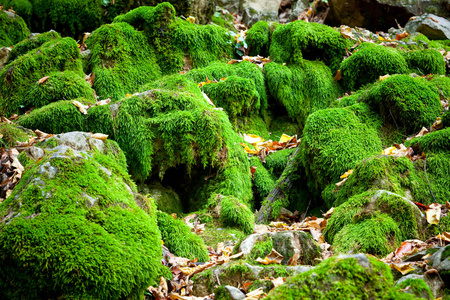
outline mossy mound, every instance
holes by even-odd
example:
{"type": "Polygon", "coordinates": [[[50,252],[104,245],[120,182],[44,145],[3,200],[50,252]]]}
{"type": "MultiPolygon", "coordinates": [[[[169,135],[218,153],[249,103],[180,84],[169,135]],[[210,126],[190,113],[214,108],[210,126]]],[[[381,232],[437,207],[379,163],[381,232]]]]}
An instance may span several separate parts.
{"type": "Polygon", "coordinates": [[[397,289],[401,289],[410,294],[418,298],[425,299],[434,299],[434,296],[426,282],[422,279],[418,278],[409,278],[396,285],[397,289]]]}
{"type": "Polygon", "coordinates": [[[354,255],[336,256],[324,261],[312,270],[292,277],[284,284],[276,288],[270,292],[267,299],[284,299],[288,300],[301,299],[391,299],[416,299],[412,296],[399,291],[394,286],[392,274],[389,267],[385,263],[377,261],[374,257],[368,257],[363,254],[354,255]]]}
{"type": "Polygon", "coordinates": [[[445,127],[450,127],[450,111],[446,111],[442,117],[442,126],[445,127]]]}
{"type": "Polygon", "coordinates": [[[75,41],[71,38],[64,38],[50,41],[45,43],[36,50],[21,56],[16,59],[0,71],[0,113],[6,115],[10,115],[14,113],[20,113],[20,111],[25,111],[30,107],[25,107],[24,96],[35,82],[53,72],[62,71],[73,71],[80,76],[84,76],[81,65],[80,52],[75,41]]]}
{"type": "Polygon", "coordinates": [[[30,33],[28,28],[23,19],[19,16],[15,14],[8,11],[0,11],[0,47],[8,46],[12,46],[26,38],[30,33]]]}
{"type": "Polygon", "coordinates": [[[397,127],[401,131],[407,134],[411,134],[419,130],[423,126],[427,127],[431,126],[442,111],[442,105],[438,93],[433,89],[429,87],[423,78],[417,78],[406,75],[393,75],[373,85],[363,97],[363,101],[369,104],[373,110],[381,115],[385,124],[390,124],[397,127]]]}
{"type": "Polygon", "coordinates": [[[421,75],[434,74],[440,74],[445,75],[445,61],[443,55],[438,51],[434,49],[425,49],[427,50],[422,50],[402,52],[408,65],[410,71],[421,75]]]}
{"type": "Polygon", "coordinates": [[[342,59],[345,55],[345,50],[347,43],[337,30],[325,25],[316,23],[310,23],[303,21],[296,21],[282,26],[278,26],[273,33],[272,37],[272,41],[270,45],[270,56],[273,61],[280,63],[284,63],[299,64],[303,59],[310,60],[321,60],[331,69],[332,73],[336,72],[342,59]]]}
{"type": "Polygon", "coordinates": [[[372,44],[364,43],[355,50],[353,54],[342,62],[340,66],[342,77],[342,84],[347,91],[351,91],[359,89],[362,86],[373,82],[381,76],[389,74],[401,74],[406,73],[408,67],[405,59],[400,52],[394,49],[382,46],[372,44]]]}
{"type": "Polygon", "coordinates": [[[209,256],[205,245],[202,239],[190,230],[189,226],[186,225],[183,220],[177,219],[166,213],[159,211],[158,210],[157,215],[158,226],[161,232],[161,237],[168,249],[175,255],[181,257],[186,257],[192,259],[197,258],[201,262],[209,261],[209,256]]]}
{"type": "Polygon", "coordinates": [[[87,64],[87,69],[95,75],[94,85],[93,86],[98,96],[102,99],[110,97],[115,100],[124,97],[137,91],[142,85],[150,82],[161,76],[160,66],[156,63],[156,58],[152,47],[148,44],[146,36],[141,32],[136,30],[130,25],[126,23],[112,23],[114,24],[103,25],[92,33],[85,42],[92,53],[87,64]]]}
{"type": "Polygon", "coordinates": [[[47,32],[31,36],[27,39],[23,40],[15,45],[12,49],[8,58],[8,64],[14,60],[21,55],[25,54],[29,51],[39,47],[45,43],[54,40],[61,38],[60,34],[53,30],[47,32]]]}
{"type": "Polygon", "coordinates": [[[227,98],[219,93],[211,93],[219,88],[213,87],[218,84],[214,82],[212,83],[203,85],[203,90],[211,99],[215,103],[227,103],[231,101],[229,98],[234,96],[240,99],[240,102],[245,102],[243,92],[246,91],[254,100],[255,105],[251,107],[256,107],[256,103],[259,103],[259,107],[262,113],[268,108],[268,102],[264,76],[262,70],[256,65],[246,61],[234,64],[229,64],[217,62],[211,64],[204,68],[194,69],[187,73],[186,77],[198,83],[207,82],[207,79],[214,81],[218,81],[223,78],[227,78],[231,76],[237,80],[239,80],[234,77],[238,77],[241,82],[245,81],[244,79],[252,81],[254,83],[249,83],[249,87],[241,87],[237,86],[229,91],[222,91],[227,94],[227,98]],[[250,87],[253,87],[256,91],[252,93],[250,87]]]}
{"type": "Polygon", "coordinates": [[[254,225],[254,216],[252,211],[246,205],[241,203],[238,199],[231,196],[226,196],[221,198],[220,203],[221,210],[220,211],[220,221],[225,225],[229,227],[237,227],[242,231],[247,234],[253,233],[254,225]]]}
{"type": "Polygon", "coordinates": [[[429,76],[427,82],[430,87],[437,89],[436,91],[440,96],[442,98],[446,99],[450,99],[450,77],[442,76],[429,76]]]}
{"type": "Polygon", "coordinates": [[[41,83],[37,82],[29,87],[29,89],[25,92],[23,97],[24,99],[22,105],[26,107],[31,107],[38,108],[59,100],[69,100],[79,98],[83,98],[84,101],[92,104],[97,100],[94,95],[94,91],[86,80],[78,74],[80,72],[66,71],[64,72],[60,72],[50,73],[45,81],[41,83]]]}
{"type": "Polygon", "coordinates": [[[0,140],[1,146],[6,148],[13,147],[16,145],[17,141],[20,142],[25,142],[29,140],[28,134],[27,133],[23,128],[19,128],[13,124],[9,124],[5,122],[1,123],[0,124],[0,140]]]}
{"type": "Polygon", "coordinates": [[[309,180],[308,185],[311,191],[315,193],[320,193],[324,189],[326,185],[340,181],[339,177],[348,170],[354,168],[358,162],[381,152],[381,142],[373,128],[365,124],[361,123],[359,119],[352,110],[342,108],[320,110],[310,115],[306,121],[303,138],[300,147],[301,160],[309,180]]]}
{"type": "Polygon", "coordinates": [[[97,299],[140,298],[147,287],[158,282],[160,276],[167,276],[170,272],[160,264],[162,252],[159,232],[156,221],[156,211],[151,201],[135,193],[135,187],[126,172],[124,156],[115,142],[109,141],[104,142],[90,138],[90,134],[77,132],[57,136],[45,142],[49,154],[34,164],[25,174],[11,195],[0,204],[1,223],[0,228],[0,259],[3,270],[0,275],[0,287],[5,298],[72,298],[97,299]]]}
{"type": "Polygon", "coordinates": [[[275,186],[275,183],[278,177],[274,176],[270,171],[266,169],[265,165],[262,164],[259,157],[255,156],[250,158],[250,163],[252,167],[257,167],[253,175],[253,183],[254,191],[257,196],[261,200],[268,196],[268,194],[272,191],[275,186]]]}
{"type": "Polygon", "coordinates": [[[303,60],[298,62],[295,66],[285,66],[281,64],[273,63],[266,64],[264,68],[268,88],[270,93],[276,101],[284,106],[289,116],[300,124],[304,124],[309,114],[320,109],[328,108],[331,102],[338,97],[340,90],[334,79],[330,70],[326,65],[319,61],[311,61],[303,60]]]}
{"type": "Polygon", "coordinates": [[[396,246],[400,242],[407,239],[417,239],[423,237],[424,229],[424,217],[418,208],[414,205],[412,201],[391,192],[384,190],[370,190],[354,196],[346,202],[336,208],[334,213],[328,221],[324,234],[325,238],[337,248],[340,252],[355,251],[361,251],[376,254],[384,255],[391,248],[396,246]],[[366,234],[361,233],[378,220],[386,225],[384,229],[381,227],[370,231],[366,234]]]}
{"type": "Polygon", "coordinates": [[[249,51],[249,56],[255,56],[259,55],[265,57],[269,56],[269,52],[272,35],[274,31],[280,24],[275,22],[257,21],[246,33],[246,38],[245,40],[248,45],[249,51]]]}
{"type": "Polygon", "coordinates": [[[169,214],[175,213],[178,215],[182,215],[184,210],[183,203],[178,195],[174,189],[169,186],[163,186],[158,179],[149,184],[143,183],[139,184],[138,187],[139,192],[154,200],[157,209],[169,214]]]}

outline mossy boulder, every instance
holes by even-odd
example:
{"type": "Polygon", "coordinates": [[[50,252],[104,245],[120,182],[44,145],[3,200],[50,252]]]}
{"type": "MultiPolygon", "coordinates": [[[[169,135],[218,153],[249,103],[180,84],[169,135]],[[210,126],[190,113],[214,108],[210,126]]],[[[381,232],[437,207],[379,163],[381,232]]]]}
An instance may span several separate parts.
{"type": "Polygon", "coordinates": [[[7,11],[0,10],[0,48],[6,46],[12,46],[25,39],[30,33],[29,29],[22,18],[14,13],[7,11]]]}
{"type": "Polygon", "coordinates": [[[408,66],[405,59],[400,52],[394,49],[369,43],[364,43],[356,49],[351,56],[341,62],[340,68],[342,76],[342,84],[347,91],[351,91],[359,89],[362,86],[373,82],[381,76],[389,74],[401,74],[406,73],[408,66]]]}
{"type": "Polygon", "coordinates": [[[272,40],[270,46],[270,55],[271,59],[278,63],[299,64],[303,59],[310,60],[321,60],[330,68],[332,73],[335,73],[346,52],[347,43],[337,30],[325,25],[317,23],[301,21],[296,21],[282,26],[278,26],[272,34],[272,40]]]}
{"type": "Polygon", "coordinates": [[[337,256],[327,259],[312,270],[292,277],[283,284],[270,292],[267,299],[284,299],[288,300],[309,298],[314,299],[368,299],[372,298],[377,299],[416,299],[414,296],[401,292],[394,286],[393,277],[389,267],[384,263],[363,254],[358,254],[354,255],[347,255],[337,256]]]}
{"type": "Polygon", "coordinates": [[[72,71],[83,78],[84,74],[82,70],[80,54],[77,44],[72,38],[63,38],[49,41],[42,45],[37,49],[19,57],[3,68],[0,72],[0,113],[6,115],[23,112],[30,108],[26,106],[27,104],[24,97],[29,90],[29,88],[42,78],[49,75],[54,72],[63,71],[72,71]]]}
{"type": "Polygon", "coordinates": [[[168,270],[159,263],[162,256],[161,238],[156,221],[156,211],[152,201],[136,193],[136,189],[126,172],[125,157],[115,142],[92,139],[89,133],[74,132],[55,136],[44,143],[46,156],[32,165],[9,197],[0,204],[1,264],[4,272],[0,273],[0,286],[4,296],[8,298],[30,297],[35,298],[81,298],[85,299],[132,298],[142,297],[144,291],[149,285],[157,284],[160,276],[168,276],[168,270]]]}
{"type": "MultiPolygon", "coordinates": [[[[302,140],[300,146],[301,161],[309,178],[308,185],[311,191],[317,194],[324,190],[327,185],[339,181],[339,177],[347,171],[354,168],[358,162],[381,152],[381,142],[377,135],[375,130],[370,126],[362,123],[352,110],[342,108],[320,110],[310,115],[306,121],[302,140]]],[[[332,202],[327,204],[332,206],[332,202]]]]}
{"type": "Polygon", "coordinates": [[[297,122],[300,126],[304,125],[309,114],[321,109],[328,108],[331,102],[339,96],[340,88],[334,80],[333,76],[330,70],[323,62],[317,61],[300,60],[296,65],[286,66],[276,63],[270,63],[265,65],[264,72],[266,78],[268,89],[273,98],[286,109],[288,116],[297,122]]]}
{"type": "Polygon", "coordinates": [[[426,299],[430,299],[430,300],[435,298],[432,292],[427,284],[423,279],[419,278],[412,278],[401,281],[401,282],[396,284],[396,287],[405,291],[405,292],[410,294],[418,298],[426,299]]]}
{"type": "Polygon", "coordinates": [[[362,96],[364,101],[370,105],[373,110],[381,115],[385,124],[390,124],[397,127],[401,131],[407,134],[411,134],[423,127],[427,127],[431,126],[442,111],[442,105],[438,94],[435,89],[429,87],[423,78],[418,78],[407,75],[394,75],[376,83],[362,96]]]}
{"type": "Polygon", "coordinates": [[[18,142],[25,142],[29,140],[29,137],[27,132],[24,128],[16,126],[16,125],[3,122],[4,123],[0,123],[0,138],[1,146],[7,148],[16,146],[17,141],[18,142]]]}
{"type": "Polygon", "coordinates": [[[154,199],[157,209],[169,214],[176,213],[178,216],[183,214],[184,207],[179,195],[174,189],[169,186],[164,186],[157,180],[148,184],[144,183],[140,183],[138,186],[138,190],[143,194],[150,198],[154,199]]]}
{"type": "Polygon", "coordinates": [[[273,22],[267,22],[262,20],[255,23],[246,33],[246,38],[245,40],[248,45],[249,51],[249,56],[254,56],[259,55],[265,57],[269,56],[269,52],[272,35],[274,31],[280,24],[273,22]]]}
{"type": "Polygon", "coordinates": [[[14,46],[8,58],[8,64],[14,60],[21,55],[25,54],[29,51],[37,48],[49,41],[61,38],[60,34],[53,30],[39,34],[33,35],[28,38],[23,40],[15,45],[14,46]]]}
{"type": "Polygon", "coordinates": [[[181,257],[186,257],[192,259],[197,258],[201,262],[209,261],[209,256],[205,245],[202,239],[190,230],[189,226],[185,224],[183,220],[177,219],[166,213],[159,211],[158,210],[157,215],[158,226],[161,232],[161,237],[168,249],[175,255],[181,257]]]}
{"type": "Polygon", "coordinates": [[[445,75],[445,61],[443,55],[438,51],[434,49],[427,49],[423,50],[409,51],[402,53],[404,56],[410,70],[415,73],[422,75],[435,74],[440,74],[445,75]]]}

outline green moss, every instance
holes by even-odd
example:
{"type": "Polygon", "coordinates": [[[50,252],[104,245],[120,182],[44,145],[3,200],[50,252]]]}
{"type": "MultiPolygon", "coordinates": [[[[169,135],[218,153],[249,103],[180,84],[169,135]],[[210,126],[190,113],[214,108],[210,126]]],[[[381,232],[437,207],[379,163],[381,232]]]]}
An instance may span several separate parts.
{"type": "Polygon", "coordinates": [[[128,24],[124,23],[115,23],[104,25],[93,32],[86,41],[87,44],[92,54],[87,65],[89,72],[95,73],[95,78],[93,87],[99,97],[102,99],[110,97],[113,99],[119,99],[137,91],[140,86],[152,81],[161,76],[160,68],[156,62],[156,58],[152,47],[148,44],[146,36],[142,32],[138,31],[128,24]]]}
{"type": "Polygon", "coordinates": [[[30,33],[28,28],[23,19],[19,16],[10,12],[0,11],[0,47],[8,46],[6,47],[12,46],[26,38],[30,33]]]}
{"type": "Polygon", "coordinates": [[[17,58],[0,71],[0,113],[7,115],[20,112],[20,110],[25,111],[24,104],[24,96],[35,82],[53,72],[62,71],[72,71],[76,73],[80,76],[84,76],[82,71],[80,53],[76,43],[72,38],[64,38],[46,42],[35,51],[32,51],[17,58]]]}
{"type": "Polygon", "coordinates": [[[251,292],[259,288],[262,288],[265,293],[269,293],[274,287],[274,285],[272,281],[270,280],[256,280],[248,286],[247,291],[250,292],[251,292]]]}
{"type": "Polygon", "coordinates": [[[275,186],[276,177],[271,174],[265,167],[261,162],[259,157],[253,157],[249,160],[252,167],[257,167],[253,175],[253,185],[259,198],[264,198],[272,191],[275,186]]]}
{"type": "Polygon", "coordinates": [[[265,119],[257,115],[251,115],[253,116],[248,116],[238,117],[237,120],[236,130],[241,133],[254,134],[262,137],[266,139],[270,138],[269,130],[267,125],[269,125],[263,120],[265,119]]]}
{"type": "Polygon", "coordinates": [[[446,99],[450,99],[450,78],[445,76],[433,76],[428,78],[427,82],[429,86],[437,90],[436,92],[441,96],[439,97],[446,99]]]}
{"type": "Polygon", "coordinates": [[[209,261],[209,256],[205,245],[202,239],[190,230],[190,228],[185,224],[183,220],[175,219],[168,214],[158,211],[157,214],[158,226],[161,232],[161,237],[168,249],[175,255],[181,257],[186,257],[192,259],[196,258],[201,262],[209,261]]]}
{"type": "Polygon", "coordinates": [[[439,95],[425,83],[425,79],[421,78],[414,78],[407,75],[393,75],[386,79],[378,82],[369,90],[364,99],[373,109],[381,115],[385,124],[390,124],[396,127],[404,133],[409,134],[419,130],[423,126],[427,127],[434,123],[442,110],[442,105],[439,99],[439,95]]]}
{"type": "Polygon", "coordinates": [[[220,220],[223,224],[227,226],[236,227],[243,231],[244,233],[249,234],[253,233],[254,223],[254,216],[252,212],[246,205],[241,203],[238,199],[231,196],[222,197],[220,204],[221,208],[220,213],[220,220]]]}
{"type": "Polygon", "coordinates": [[[18,142],[25,142],[29,140],[28,134],[22,129],[24,128],[19,128],[13,124],[9,124],[5,122],[1,123],[0,124],[0,134],[1,136],[0,140],[3,147],[7,147],[8,148],[16,146],[17,141],[18,142]]]}
{"type": "Polygon", "coordinates": [[[57,29],[64,36],[70,36],[79,39],[84,32],[91,32],[102,24],[102,18],[105,11],[102,6],[102,1],[96,0],[97,1],[84,0],[76,1],[58,0],[50,2],[43,0],[32,0],[31,2],[33,6],[33,14],[31,20],[31,24],[30,28],[34,31],[39,32],[47,31],[51,29],[57,29]]]}
{"type": "Polygon", "coordinates": [[[246,41],[248,45],[249,49],[249,55],[252,56],[260,55],[264,57],[267,57],[269,53],[269,49],[270,45],[269,40],[269,23],[264,21],[259,21],[253,25],[248,31],[247,29],[246,41]]]}
{"type": "Polygon", "coordinates": [[[18,57],[25,54],[31,50],[39,47],[45,43],[52,40],[59,39],[62,37],[55,31],[51,31],[39,34],[30,37],[16,44],[11,51],[8,60],[8,64],[14,60],[18,57]]]}
{"type": "Polygon", "coordinates": [[[397,224],[389,215],[376,213],[374,214],[369,213],[369,215],[360,215],[357,222],[346,225],[334,236],[333,250],[338,253],[346,253],[350,251],[357,253],[361,252],[384,256],[393,251],[399,246],[402,239],[402,234],[397,224]]]}
{"type": "Polygon", "coordinates": [[[35,161],[25,152],[27,151],[24,151],[20,153],[18,157],[17,157],[20,162],[25,169],[26,169],[35,161]]]}
{"type": "Polygon", "coordinates": [[[289,63],[296,64],[301,63],[303,59],[310,60],[314,60],[318,59],[322,61],[330,68],[332,73],[336,72],[342,59],[345,55],[345,50],[347,43],[345,39],[341,36],[339,32],[325,25],[311,22],[300,21],[296,21],[286,25],[278,26],[273,33],[270,48],[270,55],[271,59],[278,63],[289,63]]]}
{"type": "Polygon", "coordinates": [[[232,15],[228,12],[220,8],[216,7],[216,11],[212,17],[212,23],[213,23],[226,29],[230,31],[237,32],[237,30],[234,25],[234,19],[232,15]]]}
{"type": "Polygon", "coordinates": [[[405,143],[407,146],[411,146],[415,148],[417,153],[425,152],[442,153],[448,152],[450,145],[450,128],[445,128],[445,129],[432,132],[419,138],[415,138],[405,143]]]}
{"type": "Polygon", "coordinates": [[[330,183],[340,181],[339,177],[349,169],[353,169],[360,160],[368,158],[375,154],[380,153],[381,149],[381,142],[373,128],[360,122],[357,116],[351,110],[340,108],[335,109],[327,109],[318,111],[310,115],[307,119],[302,140],[300,147],[301,160],[305,168],[307,177],[309,177],[308,185],[311,191],[320,192],[330,183]]]}
{"type": "Polygon", "coordinates": [[[273,241],[271,237],[270,236],[266,236],[266,238],[267,239],[256,242],[250,253],[250,259],[255,260],[258,258],[264,259],[268,254],[270,254],[273,247],[273,241]]]}
{"type": "Polygon", "coordinates": [[[434,49],[425,49],[427,50],[422,50],[402,52],[404,56],[409,69],[414,72],[420,75],[435,74],[440,74],[445,75],[445,62],[442,54],[438,51],[434,49]]]}
{"type": "Polygon", "coordinates": [[[450,111],[446,111],[442,117],[442,125],[445,127],[450,127],[450,111]]]}
{"type": "Polygon", "coordinates": [[[386,264],[371,257],[363,257],[359,258],[353,257],[337,256],[325,260],[312,270],[292,277],[284,284],[271,291],[267,299],[284,299],[288,300],[299,299],[388,299],[398,299],[400,293],[394,288],[393,279],[390,269],[386,264]]]}
{"type": "Polygon", "coordinates": [[[0,204],[0,214],[4,220],[0,226],[1,246],[0,260],[4,271],[0,275],[0,285],[4,296],[10,298],[30,297],[35,298],[73,298],[94,299],[119,298],[123,297],[138,298],[149,285],[157,284],[159,277],[169,275],[168,270],[161,265],[160,260],[162,253],[161,247],[154,247],[160,244],[160,236],[156,223],[156,212],[153,204],[146,198],[147,213],[138,207],[126,184],[131,184],[131,189],[136,190],[122,166],[116,162],[116,158],[120,160],[120,156],[109,152],[110,147],[106,147],[106,153],[95,152],[89,154],[84,158],[70,158],[69,150],[59,158],[52,158],[48,155],[26,172],[11,196],[0,204]],[[40,174],[40,168],[45,169],[50,166],[57,168],[57,173],[52,176],[45,172],[40,174]],[[12,211],[14,217],[5,217],[12,211]],[[112,172],[108,174],[104,171],[105,167],[112,172]]]}
{"type": "Polygon", "coordinates": [[[288,162],[291,158],[296,149],[294,148],[290,148],[292,149],[286,149],[272,153],[267,157],[266,158],[266,162],[264,166],[270,173],[271,174],[276,178],[280,177],[288,162]]]}
{"type": "Polygon", "coordinates": [[[338,97],[340,90],[333,78],[332,74],[329,68],[319,61],[309,61],[303,60],[297,62],[296,66],[286,66],[275,63],[266,64],[264,70],[270,94],[280,103],[286,108],[288,115],[300,125],[304,124],[308,115],[320,109],[327,108],[334,99],[338,97]]]}
{"type": "Polygon", "coordinates": [[[92,104],[96,102],[94,95],[94,91],[86,80],[77,73],[79,72],[68,71],[64,72],[57,72],[48,74],[49,78],[42,83],[37,82],[29,87],[29,88],[23,95],[24,100],[22,106],[29,107],[39,108],[53,102],[60,100],[69,100],[83,97],[84,101],[92,104]]]}
{"type": "MultiPolygon", "coordinates": [[[[66,100],[64,101],[60,101],[54,102],[38,109],[33,110],[32,112],[26,115],[22,115],[17,121],[21,126],[35,130],[36,129],[49,133],[59,133],[83,130],[85,117],[71,101],[66,100]]],[[[83,99],[76,99],[82,103],[87,103],[91,102],[83,99]]]]}
{"type": "Polygon", "coordinates": [[[169,214],[175,213],[178,215],[183,215],[183,204],[178,194],[174,190],[169,187],[164,187],[159,181],[155,181],[150,184],[141,184],[138,188],[143,189],[147,193],[147,197],[153,198],[156,205],[157,209],[169,214]]]}
{"type": "Polygon", "coordinates": [[[234,227],[227,227],[223,228],[221,223],[218,219],[211,220],[205,219],[203,215],[201,218],[201,222],[206,224],[205,230],[199,235],[203,240],[206,245],[212,247],[216,249],[218,243],[236,243],[235,248],[236,250],[236,245],[243,239],[248,235],[244,233],[238,228],[234,227]]]}
{"type": "Polygon", "coordinates": [[[407,279],[395,286],[399,289],[403,289],[406,292],[413,295],[418,298],[425,299],[434,299],[433,293],[431,291],[427,284],[423,279],[417,279],[419,278],[415,279],[407,279]]]}
{"type": "Polygon", "coordinates": [[[2,4],[5,9],[7,9],[12,8],[15,12],[18,15],[22,17],[27,25],[29,25],[31,20],[33,10],[32,8],[32,4],[27,0],[3,0],[2,4]]]}
{"type": "Polygon", "coordinates": [[[349,91],[356,90],[362,86],[373,82],[381,76],[388,74],[402,74],[407,72],[407,64],[404,57],[396,50],[391,48],[365,43],[354,51],[353,55],[343,61],[340,66],[343,81],[342,83],[346,90],[349,91]]]}
{"type": "Polygon", "coordinates": [[[212,83],[204,85],[203,88],[205,92],[212,100],[217,107],[222,107],[227,113],[230,119],[234,123],[236,123],[236,117],[241,116],[249,115],[252,113],[258,113],[260,106],[260,98],[255,86],[255,84],[253,80],[232,75],[217,83],[212,83]]]}

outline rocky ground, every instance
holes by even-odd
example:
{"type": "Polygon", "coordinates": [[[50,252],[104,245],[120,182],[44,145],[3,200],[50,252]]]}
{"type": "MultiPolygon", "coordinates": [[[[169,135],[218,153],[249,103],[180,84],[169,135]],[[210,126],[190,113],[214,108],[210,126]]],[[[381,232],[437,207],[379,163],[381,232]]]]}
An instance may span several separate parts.
{"type": "Polygon", "coordinates": [[[268,1],[142,1],[143,7],[132,1],[80,1],[74,2],[5,1],[0,8],[0,141],[1,145],[0,220],[0,299],[249,299],[450,299],[450,77],[450,15],[447,1],[392,1],[388,0],[268,1]]]}

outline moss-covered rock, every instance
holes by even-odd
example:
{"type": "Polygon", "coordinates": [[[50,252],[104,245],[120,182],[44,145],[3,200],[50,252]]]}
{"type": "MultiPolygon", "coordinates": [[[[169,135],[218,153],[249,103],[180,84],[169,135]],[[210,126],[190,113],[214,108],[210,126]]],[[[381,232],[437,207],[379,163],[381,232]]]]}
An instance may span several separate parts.
{"type": "Polygon", "coordinates": [[[147,195],[147,197],[154,199],[157,209],[169,214],[175,213],[178,215],[182,215],[184,210],[183,202],[181,201],[180,197],[172,187],[168,186],[165,187],[157,180],[149,184],[144,183],[138,184],[138,190],[143,194],[147,195]]]}
{"type": "Polygon", "coordinates": [[[413,296],[400,292],[394,287],[393,278],[389,267],[385,263],[377,261],[374,257],[368,257],[363,254],[349,255],[332,257],[324,261],[312,270],[292,277],[284,284],[271,291],[267,299],[284,299],[288,300],[299,299],[368,299],[372,298],[377,299],[415,299],[413,296]]]}
{"type": "Polygon", "coordinates": [[[75,41],[71,38],[65,38],[48,41],[37,49],[19,57],[13,61],[0,71],[0,113],[8,115],[25,111],[29,108],[26,104],[24,96],[35,82],[44,77],[49,75],[53,72],[62,71],[72,71],[80,76],[84,76],[81,65],[80,52],[75,41]]]}
{"type": "Polygon", "coordinates": [[[319,61],[313,61],[301,60],[294,66],[285,66],[281,64],[274,63],[266,64],[264,68],[264,73],[266,77],[268,89],[273,98],[284,106],[289,116],[299,124],[304,126],[307,116],[315,111],[329,107],[330,103],[339,96],[340,89],[334,80],[331,71],[326,65],[319,61]]]}
{"type": "Polygon", "coordinates": [[[339,32],[325,25],[311,22],[300,21],[296,21],[282,26],[278,26],[273,33],[272,37],[272,41],[270,45],[270,56],[273,61],[280,63],[286,63],[299,64],[303,59],[310,60],[321,60],[331,69],[332,73],[336,72],[342,59],[345,55],[345,50],[347,43],[345,39],[341,36],[339,32]]]}
{"type": "Polygon", "coordinates": [[[168,249],[175,255],[181,257],[186,257],[192,259],[197,258],[201,262],[209,261],[209,256],[205,245],[202,239],[190,230],[189,226],[186,225],[183,220],[177,219],[166,213],[159,211],[158,210],[157,215],[158,226],[161,232],[161,237],[168,249]]]}
{"type": "Polygon", "coordinates": [[[114,24],[103,25],[92,33],[85,42],[91,51],[91,55],[87,64],[87,69],[95,75],[94,85],[93,86],[98,96],[102,99],[110,97],[115,100],[126,96],[126,94],[133,94],[144,84],[151,82],[161,76],[160,66],[156,63],[156,58],[153,49],[148,43],[146,36],[142,32],[138,31],[130,25],[126,23],[112,23],[114,24]]]}
{"type": "Polygon", "coordinates": [[[445,61],[441,53],[434,49],[427,49],[425,50],[409,51],[401,53],[404,55],[409,69],[413,72],[421,75],[434,74],[440,74],[445,75],[445,61]]]}
{"type": "Polygon", "coordinates": [[[52,30],[47,32],[30,36],[28,39],[23,40],[15,45],[14,46],[8,58],[8,63],[11,62],[21,55],[25,54],[29,51],[39,47],[45,43],[53,40],[61,38],[60,34],[52,30]]]}
{"type": "Polygon", "coordinates": [[[0,48],[6,46],[12,46],[26,38],[30,33],[29,29],[22,18],[14,13],[7,11],[0,10],[0,48]]]}
{"type": "Polygon", "coordinates": [[[255,23],[246,33],[246,43],[248,44],[249,52],[249,56],[254,56],[258,55],[266,57],[269,56],[269,52],[272,35],[274,31],[280,24],[273,22],[267,22],[262,20],[255,23]]]}
{"type": "Polygon", "coordinates": [[[340,68],[342,76],[343,84],[346,90],[350,91],[359,89],[362,86],[373,82],[381,76],[389,74],[402,74],[407,72],[407,64],[405,59],[400,52],[394,49],[382,46],[366,43],[364,43],[355,50],[353,54],[341,63],[340,68]]]}
{"type": "MultiPolygon", "coordinates": [[[[382,151],[381,142],[373,128],[365,124],[361,123],[359,119],[352,110],[342,108],[320,110],[310,115],[306,121],[303,138],[300,147],[301,160],[309,180],[308,185],[311,191],[319,194],[328,184],[340,181],[339,177],[348,170],[354,168],[358,162],[382,151]]],[[[332,206],[332,202],[327,204],[332,206]]]]}
{"type": "Polygon", "coordinates": [[[431,126],[442,111],[442,105],[437,92],[428,86],[423,78],[415,78],[408,75],[393,75],[373,85],[367,93],[363,97],[364,101],[370,105],[372,109],[381,115],[385,124],[390,124],[395,126],[404,133],[411,134],[419,130],[423,126],[427,127],[431,126]]]}
{"type": "Polygon", "coordinates": [[[405,291],[405,292],[410,294],[418,298],[427,299],[434,299],[433,293],[431,291],[427,284],[423,279],[417,278],[416,279],[412,278],[411,279],[407,279],[396,285],[396,287],[405,291]]]}
{"type": "Polygon", "coordinates": [[[92,299],[123,298],[141,298],[144,291],[150,284],[157,284],[160,276],[167,276],[169,271],[160,264],[162,253],[159,230],[156,221],[156,211],[151,201],[135,193],[135,187],[126,172],[124,156],[115,142],[92,139],[89,133],[71,133],[57,136],[45,142],[49,154],[29,168],[11,195],[0,204],[1,265],[4,271],[0,275],[0,287],[4,296],[8,298],[51,298],[55,297],[92,299]]]}
{"type": "Polygon", "coordinates": [[[450,111],[446,111],[442,117],[442,126],[445,127],[450,127],[450,111]]]}
{"type": "Polygon", "coordinates": [[[27,132],[22,128],[17,127],[13,124],[9,124],[5,122],[1,123],[0,124],[0,138],[1,146],[6,148],[13,147],[15,146],[17,142],[25,142],[29,140],[29,138],[27,132]]]}

